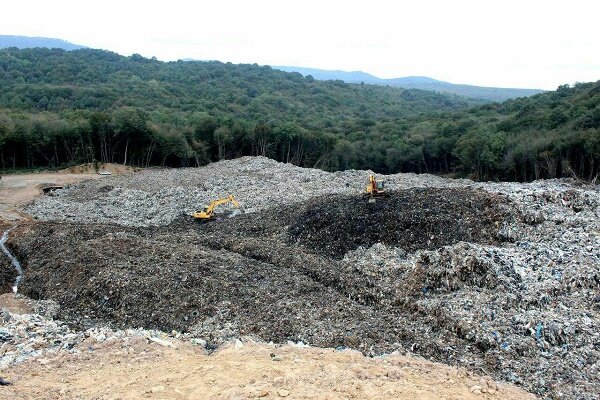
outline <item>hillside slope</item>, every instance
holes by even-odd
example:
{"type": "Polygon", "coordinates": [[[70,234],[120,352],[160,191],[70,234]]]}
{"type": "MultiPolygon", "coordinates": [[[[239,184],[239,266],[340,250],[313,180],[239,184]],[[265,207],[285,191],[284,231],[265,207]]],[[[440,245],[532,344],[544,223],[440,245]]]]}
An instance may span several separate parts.
{"type": "Polygon", "coordinates": [[[2,167],[32,167],[38,165],[55,165],[67,162],[133,162],[137,164],[195,164],[247,154],[269,155],[311,166],[323,161],[334,145],[336,138],[367,130],[379,123],[391,122],[424,113],[465,109],[476,103],[463,98],[424,91],[319,81],[257,65],[239,65],[217,62],[163,62],[134,55],[128,58],[106,51],[86,49],[67,52],[59,49],[0,49],[0,108],[9,109],[0,115],[0,135],[4,133],[2,167]]]}
{"type": "Polygon", "coordinates": [[[483,104],[461,97],[420,90],[345,83],[341,81],[322,81],[265,67],[215,62],[162,62],[137,55],[126,57],[100,50],[0,49],[0,165],[2,169],[102,162],[109,162],[141,166],[159,165],[186,166],[249,155],[260,155],[301,166],[318,167],[326,170],[369,169],[382,173],[423,172],[468,176],[480,180],[529,180],[567,176],[593,180],[600,172],[600,82],[561,86],[557,90],[499,103],[483,104]]]}
{"type": "Polygon", "coordinates": [[[61,111],[73,109],[88,109],[103,111],[126,105],[152,110],[179,111],[205,110],[215,113],[232,113],[241,117],[264,120],[281,118],[281,113],[294,110],[295,119],[317,121],[327,117],[338,119],[368,114],[370,118],[377,118],[412,115],[419,112],[438,110],[446,111],[464,108],[475,103],[462,98],[420,91],[409,91],[371,86],[363,87],[341,83],[319,82],[304,78],[299,74],[287,73],[256,65],[235,65],[230,63],[193,61],[164,62],[135,55],[126,57],[107,51],[87,49],[68,52],[57,49],[31,49],[17,50],[5,49],[0,52],[0,86],[3,90],[0,99],[0,106],[26,110],[47,111],[61,111]]]}

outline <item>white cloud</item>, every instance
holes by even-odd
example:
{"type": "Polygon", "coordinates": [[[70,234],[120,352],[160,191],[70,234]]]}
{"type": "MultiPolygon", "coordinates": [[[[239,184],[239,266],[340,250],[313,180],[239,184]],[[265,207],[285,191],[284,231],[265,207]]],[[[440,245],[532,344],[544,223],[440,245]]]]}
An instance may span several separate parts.
{"type": "Polygon", "coordinates": [[[595,42],[600,35],[600,25],[595,20],[600,8],[595,2],[579,0],[563,1],[506,0],[502,1],[380,1],[307,1],[301,2],[271,1],[141,1],[109,0],[91,3],[64,0],[44,1],[22,0],[3,5],[2,33],[63,38],[76,43],[113,50],[122,54],[138,53],[166,60],[190,58],[277,65],[293,65],[330,69],[361,70],[383,77],[423,75],[458,83],[508,87],[534,87],[552,89],[560,84],[600,79],[600,53],[595,42]]]}

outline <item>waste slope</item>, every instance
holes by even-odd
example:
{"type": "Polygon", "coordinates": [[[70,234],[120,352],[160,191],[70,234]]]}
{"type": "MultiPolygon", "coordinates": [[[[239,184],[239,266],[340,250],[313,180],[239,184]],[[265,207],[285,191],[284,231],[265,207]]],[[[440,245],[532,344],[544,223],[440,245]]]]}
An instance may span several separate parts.
{"type": "Polygon", "coordinates": [[[395,318],[355,302],[292,268],[265,263],[224,250],[206,248],[192,230],[183,234],[102,225],[39,223],[21,230],[16,250],[26,262],[26,278],[19,289],[23,294],[38,299],[53,299],[61,305],[60,318],[79,326],[87,327],[100,323],[122,328],[141,327],[192,332],[207,340],[211,346],[216,346],[229,339],[248,335],[268,341],[283,342],[289,340],[302,341],[323,347],[352,346],[365,351],[389,352],[395,349],[393,343],[401,341],[395,318]]]}
{"type": "MultiPolygon", "coordinates": [[[[9,257],[0,250],[0,294],[13,292],[13,287],[18,274],[9,257]]],[[[10,225],[0,222],[0,236],[10,228],[10,225]]],[[[8,243],[3,244],[7,246],[7,250],[10,247],[8,243]]]]}
{"type": "Polygon", "coordinates": [[[17,272],[7,257],[0,251],[0,294],[5,293],[10,293],[14,290],[12,288],[14,284],[15,280],[17,276],[17,272]]]}
{"type": "Polygon", "coordinates": [[[410,252],[423,249],[433,249],[462,241],[482,243],[496,243],[499,226],[507,217],[506,207],[501,207],[502,203],[507,203],[501,197],[478,190],[421,188],[414,188],[393,193],[391,197],[386,199],[379,199],[374,203],[369,203],[359,195],[351,196],[336,195],[318,198],[309,202],[288,229],[291,240],[305,246],[318,253],[339,259],[349,251],[354,250],[360,246],[369,247],[377,243],[396,246],[410,252]]]}
{"type": "MultiPolygon", "coordinates": [[[[45,222],[19,226],[14,239],[14,251],[22,261],[27,273],[19,291],[30,297],[55,300],[61,307],[59,317],[75,326],[88,327],[107,324],[116,328],[141,328],[188,332],[207,341],[207,348],[215,348],[226,340],[246,336],[277,343],[300,341],[321,347],[349,347],[371,355],[409,350],[425,357],[486,372],[500,379],[518,383],[539,394],[548,393],[542,381],[564,382],[571,378],[588,379],[591,370],[569,371],[567,366],[585,354],[597,354],[586,343],[593,327],[565,338],[570,343],[580,343],[581,349],[551,357],[561,368],[549,369],[534,338],[523,336],[530,321],[538,317],[548,320],[544,305],[530,302],[538,293],[524,290],[501,252],[485,256],[480,247],[460,243],[447,249],[424,251],[416,267],[409,258],[399,264],[397,255],[380,246],[367,263],[363,253],[358,259],[336,260],[309,254],[301,247],[283,243],[286,227],[278,224],[295,216],[290,209],[276,213],[266,212],[203,224],[190,223],[153,229],[103,225],[45,222]],[[473,262],[461,263],[468,256],[473,262]]],[[[572,398],[585,398],[578,394],[595,392],[595,380],[584,389],[573,385],[566,387],[572,398]]],[[[544,327],[543,335],[549,335],[549,328],[544,327]]]]}
{"type": "MultiPolygon", "coordinates": [[[[280,167],[279,185],[263,190],[267,177],[259,176],[245,195],[254,199],[255,211],[205,224],[196,224],[190,217],[176,219],[184,207],[151,194],[141,203],[129,191],[106,190],[121,201],[89,214],[82,199],[61,195],[52,198],[71,207],[74,222],[45,222],[19,226],[11,237],[11,249],[25,267],[26,278],[20,288],[25,295],[56,300],[62,306],[60,317],[84,326],[107,323],[118,326],[185,330],[208,341],[210,348],[226,339],[248,335],[277,343],[301,340],[315,346],[350,347],[370,355],[407,350],[432,359],[486,373],[506,381],[516,383],[545,398],[597,399],[600,392],[599,334],[600,330],[600,192],[595,188],[581,188],[561,182],[539,182],[531,184],[478,184],[487,191],[474,190],[470,182],[452,181],[454,190],[429,188],[424,191],[398,185],[390,201],[370,205],[353,190],[330,193],[308,191],[323,180],[308,179],[314,172],[280,167]],[[157,227],[132,228],[126,214],[108,212],[119,208],[145,218],[154,212],[144,205],[163,202],[173,208],[157,227]],[[95,224],[103,209],[116,224],[95,224]],[[305,194],[287,190],[306,178],[305,194]]],[[[81,185],[72,193],[96,197],[99,193],[81,185]]],[[[419,176],[414,182],[431,186],[429,178],[419,176]]],[[[247,185],[231,175],[226,184],[247,185]]],[[[154,176],[149,173],[139,184],[150,185],[154,176]]]]}

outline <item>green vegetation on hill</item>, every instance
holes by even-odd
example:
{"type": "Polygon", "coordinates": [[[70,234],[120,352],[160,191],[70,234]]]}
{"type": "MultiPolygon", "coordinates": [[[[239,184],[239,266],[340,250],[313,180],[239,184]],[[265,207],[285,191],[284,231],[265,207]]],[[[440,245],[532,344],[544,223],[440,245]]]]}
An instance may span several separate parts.
{"type": "MultiPolygon", "coordinates": [[[[409,121],[410,128],[401,136],[393,139],[381,137],[380,146],[385,146],[386,157],[378,160],[375,164],[390,171],[398,170],[440,173],[461,172],[481,180],[518,180],[523,181],[566,176],[592,180],[600,171],[600,81],[593,83],[580,83],[571,88],[567,85],[561,86],[555,91],[518,99],[475,107],[465,111],[413,118],[409,121]]],[[[356,142],[352,146],[361,146],[356,142]]]]}
{"type": "Polygon", "coordinates": [[[381,172],[419,172],[467,174],[479,179],[513,179],[522,180],[569,175],[590,178],[599,172],[600,82],[561,87],[556,91],[505,102],[481,105],[464,98],[420,90],[349,84],[339,81],[322,81],[265,67],[215,62],[162,62],[137,55],[125,57],[106,51],[84,49],[68,52],[56,49],[0,49],[0,166],[4,169],[99,161],[142,165],[199,165],[212,161],[246,155],[263,155],[299,165],[333,170],[351,168],[371,169],[381,172]]]}
{"type": "Polygon", "coordinates": [[[251,154],[267,155],[302,165],[327,167],[337,139],[353,132],[367,132],[380,123],[393,123],[404,118],[437,109],[445,111],[463,109],[473,104],[463,99],[424,91],[407,91],[374,86],[349,85],[342,82],[323,82],[257,65],[235,65],[216,62],[162,62],[137,55],[126,57],[100,50],[80,50],[68,52],[56,49],[0,50],[0,117],[0,138],[2,168],[26,167],[98,160],[139,164],[193,165],[219,159],[251,154]]]}

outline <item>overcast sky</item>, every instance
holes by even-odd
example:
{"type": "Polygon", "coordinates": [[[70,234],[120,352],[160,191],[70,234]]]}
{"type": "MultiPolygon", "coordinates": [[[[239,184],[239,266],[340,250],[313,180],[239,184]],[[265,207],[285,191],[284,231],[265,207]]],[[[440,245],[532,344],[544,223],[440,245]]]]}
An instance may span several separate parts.
{"type": "Polygon", "coordinates": [[[53,37],[96,48],[108,49],[125,55],[136,53],[164,60],[188,58],[274,65],[290,65],[325,69],[360,70],[385,78],[421,75],[451,82],[490,86],[555,89],[559,84],[600,80],[600,2],[593,0],[546,1],[528,0],[494,0],[334,1],[263,1],[259,0],[163,1],[126,1],[15,0],[3,2],[0,34],[53,37]]]}

